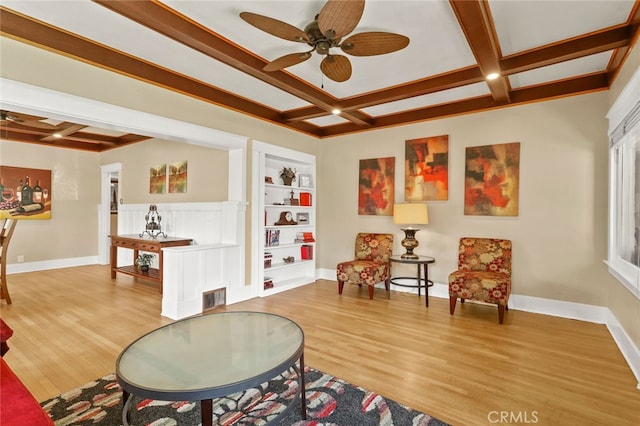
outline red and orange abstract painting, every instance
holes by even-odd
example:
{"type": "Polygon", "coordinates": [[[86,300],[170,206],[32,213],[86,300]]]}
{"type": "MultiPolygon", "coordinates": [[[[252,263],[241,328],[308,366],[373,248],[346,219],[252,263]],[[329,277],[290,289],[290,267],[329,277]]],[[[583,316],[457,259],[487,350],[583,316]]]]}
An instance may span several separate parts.
{"type": "Polygon", "coordinates": [[[405,201],[448,200],[448,135],[408,140],[405,143],[405,201]]]}
{"type": "Polygon", "coordinates": [[[519,184],[520,162],[520,142],[510,143],[471,147],[466,148],[465,169],[465,188],[464,215],[505,216],[519,216],[519,184]]]}
{"type": "Polygon", "coordinates": [[[358,215],[386,215],[390,216],[393,214],[394,194],[395,157],[386,157],[388,158],[368,159],[360,160],[359,167],[359,178],[358,211],[358,215]]]}

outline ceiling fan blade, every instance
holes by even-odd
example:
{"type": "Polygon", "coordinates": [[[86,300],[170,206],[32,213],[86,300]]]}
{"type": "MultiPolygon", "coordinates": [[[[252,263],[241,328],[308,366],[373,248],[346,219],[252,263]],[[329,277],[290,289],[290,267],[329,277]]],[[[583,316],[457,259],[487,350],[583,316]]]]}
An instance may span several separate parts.
{"type": "Polygon", "coordinates": [[[301,53],[295,53],[286,55],[276,59],[267,64],[262,70],[269,72],[276,71],[298,64],[307,60],[311,57],[311,52],[303,52],[301,53]]]}
{"type": "Polygon", "coordinates": [[[406,47],[409,43],[409,38],[405,36],[397,34],[385,32],[362,32],[347,38],[340,46],[344,52],[354,56],[369,56],[385,54],[397,51],[406,47]]]}
{"type": "Polygon", "coordinates": [[[241,12],[240,17],[248,23],[259,29],[277,37],[287,40],[298,42],[309,42],[309,38],[305,32],[291,25],[281,21],[261,15],[248,12],[241,12]]]}
{"type": "Polygon", "coordinates": [[[320,68],[324,75],[330,79],[337,82],[343,82],[347,80],[351,77],[352,71],[351,63],[347,57],[342,55],[328,55],[322,60],[320,68]]]}
{"type": "Polygon", "coordinates": [[[56,126],[46,122],[46,119],[43,117],[36,116],[23,113],[19,113],[2,110],[0,113],[0,118],[2,118],[3,124],[7,125],[12,122],[20,126],[50,130],[56,128],[56,126]]]}
{"type": "Polygon", "coordinates": [[[365,0],[351,0],[347,1],[341,0],[329,0],[323,7],[318,16],[318,26],[323,35],[329,39],[338,39],[348,34],[355,29],[363,14],[365,4],[365,0]]]}

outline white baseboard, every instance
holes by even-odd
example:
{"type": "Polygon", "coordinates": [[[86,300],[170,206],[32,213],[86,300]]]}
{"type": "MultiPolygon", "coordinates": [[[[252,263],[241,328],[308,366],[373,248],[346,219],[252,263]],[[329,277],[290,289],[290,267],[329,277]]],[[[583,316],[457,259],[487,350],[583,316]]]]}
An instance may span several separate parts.
{"type": "Polygon", "coordinates": [[[98,255],[94,256],[91,256],[75,258],[59,259],[45,261],[21,263],[11,264],[7,264],[7,274],[12,274],[38,271],[63,268],[98,264],[98,255]]]}
{"type": "MultiPolygon", "coordinates": [[[[511,294],[509,301],[509,309],[553,316],[601,324],[605,324],[636,378],[639,391],[640,389],[640,351],[634,343],[611,311],[606,307],[576,303],[515,294],[511,294]]],[[[435,283],[429,290],[429,296],[448,299],[448,284],[435,283]]],[[[319,269],[315,273],[318,279],[336,281],[335,270],[319,269]]],[[[418,289],[414,289],[392,285],[392,290],[416,293],[418,289]]]]}
{"type": "Polygon", "coordinates": [[[640,352],[632,340],[613,314],[609,311],[606,324],[608,329],[617,345],[635,376],[637,380],[637,387],[640,391],[640,352]]]}

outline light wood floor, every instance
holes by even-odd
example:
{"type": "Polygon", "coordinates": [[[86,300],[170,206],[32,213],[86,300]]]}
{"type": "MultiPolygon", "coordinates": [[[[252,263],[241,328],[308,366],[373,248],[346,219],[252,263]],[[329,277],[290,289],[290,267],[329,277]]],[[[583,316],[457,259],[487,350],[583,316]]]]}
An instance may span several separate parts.
{"type": "MultiPolygon", "coordinates": [[[[429,309],[417,295],[393,292],[389,301],[382,290],[376,290],[374,300],[369,300],[365,289],[347,285],[342,296],[337,295],[337,283],[330,281],[319,282],[263,299],[255,299],[229,306],[227,310],[256,310],[280,314],[295,320],[305,331],[305,360],[308,365],[388,397],[456,425],[526,423],[544,425],[636,425],[640,423],[640,391],[636,389],[636,381],[605,326],[510,310],[503,326],[498,325],[496,308],[470,304],[458,305],[455,317],[449,316],[447,300],[431,297],[429,309]],[[499,422],[501,412],[508,416],[499,422]]],[[[107,266],[89,266],[10,275],[9,285],[14,305],[1,304],[1,317],[15,330],[5,359],[40,402],[114,370],[115,361],[122,348],[144,333],[172,321],[160,316],[161,298],[154,286],[120,274],[112,282],[107,266]]]]}

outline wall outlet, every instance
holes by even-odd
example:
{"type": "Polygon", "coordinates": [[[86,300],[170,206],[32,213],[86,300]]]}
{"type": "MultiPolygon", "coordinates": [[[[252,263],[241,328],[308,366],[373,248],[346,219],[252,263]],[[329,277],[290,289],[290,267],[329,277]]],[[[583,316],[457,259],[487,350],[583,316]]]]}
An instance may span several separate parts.
{"type": "Polygon", "coordinates": [[[21,256],[17,256],[17,262],[19,263],[23,263],[24,261],[24,256],[20,255],[21,256]]]}

